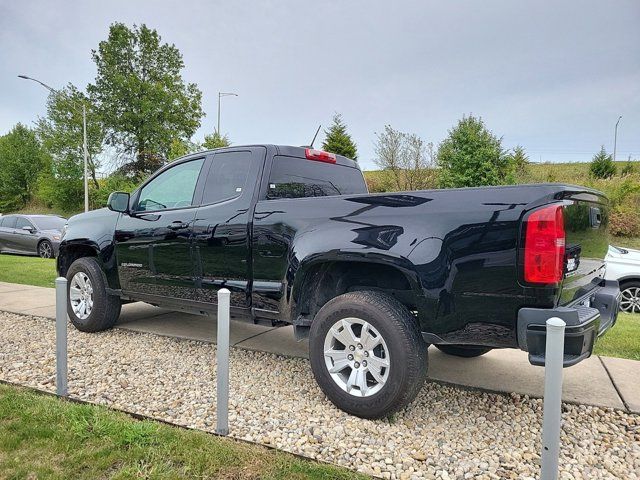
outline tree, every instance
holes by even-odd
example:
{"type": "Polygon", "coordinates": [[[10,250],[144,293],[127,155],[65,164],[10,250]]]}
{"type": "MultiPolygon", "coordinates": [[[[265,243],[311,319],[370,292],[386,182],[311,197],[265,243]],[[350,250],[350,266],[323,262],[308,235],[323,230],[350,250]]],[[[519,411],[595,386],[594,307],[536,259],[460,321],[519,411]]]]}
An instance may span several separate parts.
{"type": "Polygon", "coordinates": [[[590,173],[594,178],[605,179],[613,177],[616,173],[616,166],[612,159],[611,155],[607,154],[603,145],[600,151],[594,156],[589,167],[590,173]]]}
{"type": "Polygon", "coordinates": [[[322,146],[324,151],[335,153],[357,161],[357,147],[346,130],[346,125],[343,123],[341,114],[336,113],[333,117],[333,122],[329,129],[324,131],[326,136],[322,146]]]}
{"type": "Polygon", "coordinates": [[[116,147],[128,160],[123,170],[139,175],[152,172],[164,163],[174,139],[188,141],[199,127],[204,113],[201,106],[201,92],[196,85],[185,83],[181,75],[184,64],[181,53],[174,45],[161,42],[161,38],[156,30],[143,25],[130,28],[120,22],[110,25],[108,39],[99,43],[98,49],[91,52],[97,67],[95,83],[88,86],[88,90],[105,127],[107,144],[116,147]]]}
{"type": "Polygon", "coordinates": [[[633,174],[635,171],[635,169],[631,159],[631,156],[629,156],[627,161],[621,171],[621,176],[629,175],[633,174]]]}
{"type": "Polygon", "coordinates": [[[508,154],[508,160],[512,171],[513,181],[518,183],[527,180],[529,173],[529,165],[530,163],[529,158],[523,147],[518,145],[508,154]]]}
{"type": "Polygon", "coordinates": [[[35,190],[38,176],[41,170],[47,166],[50,160],[46,153],[43,149],[33,130],[19,123],[10,132],[0,138],[0,211],[14,210],[24,207],[31,198],[35,190]]]}
{"type": "Polygon", "coordinates": [[[201,145],[195,142],[189,140],[185,140],[174,138],[170,146],[167,156],[168,160],[172,161],[183,156],[202,150],[201,145]]]}
{"type": "Polygon", "coordinates": [[[445,188],[467,187],[489,185],[498,185],[504,183],[508,176],[509,170],[509,160],[501,145],[501,139],[492,134],[486,127],[482,119],[471,115],[462,118],[454,128],[449,131],[449,135],[439,146],[437,160],[440,167],[440,185],[445,188]]]}
{"type": "Polygon", "coordinates": [[[39,181],[38,195],[46,203],[63,211],[73,211],[80,210],[83,203],[84,189],[84,143],[82,106],[86,105],[87,117],[87,131],[88,171],[94,187],[98,190],[99,186],[96,176],[96,170],[99,165],[97,159],[103,148],[104,132],[100,121],[89,103],[87,96],[70,83],[58,93],[53,92],[49,95],[47,103],[47,117],[38,119],[37,132],[45,149],[52,159],[49,171],[43,172],[39,181]]]}
{"type": "Polygon", "coordinates": [[[221,135],[215,128],[213,133],[204,137],[204,141],[202,146],[206,149],[212,149],[228,147],[231,143],[227,135],[221,135]]]}
{"type": "Polygon", "coordinates": [[[427,188],[433,183],[434,171],[434,155],[432,143],[426,143],[418,136],[414,134],[407,134],[394,129],[391,125],[386,125],[383,132],[377,133],[374,148],[376,156],[375,163],[384,170],[390,172],[395,188],[401,191],[413,190],[427,188]]]}

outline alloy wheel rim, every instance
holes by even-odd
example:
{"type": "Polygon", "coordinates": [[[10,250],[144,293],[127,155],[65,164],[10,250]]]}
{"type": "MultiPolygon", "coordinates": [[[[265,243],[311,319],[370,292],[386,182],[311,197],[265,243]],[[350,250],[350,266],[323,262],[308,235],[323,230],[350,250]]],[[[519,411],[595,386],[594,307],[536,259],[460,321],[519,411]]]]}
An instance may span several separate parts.
{"type": "Polygon", "coordinates": [[[42,242],[40,245],[40,256],[43,258],[51,258],[52,250],[52,249],[51,245],[47,242],[42,242]]]}
{"type": "Polygon", "coordinates": [[[632,313],[640,313],[640,287],[629,287],[621,291],[621,296],[620,309],[625,312],[632,313]]]}
{"type": "Polygon", "coordinates": [[[384,339],[377,329],[364,320],[352,317],[339,320],[330,328],[325,337],[324,346],[324,359],[327,370],[334,382],[344,391],[356,397],[368,397],[374,395],[382,389],[388,380],[391,361],[388,348],[384,339]]]}
{"type": "Polygon", "coordinates": [[[73,277],[71,281],[69,295],[71,306],[74,313],[79,319],[84,320],[90,315],[93,308],[93,290],[91,282],[86,273],[82,272],[78,272],[73,277]]]}

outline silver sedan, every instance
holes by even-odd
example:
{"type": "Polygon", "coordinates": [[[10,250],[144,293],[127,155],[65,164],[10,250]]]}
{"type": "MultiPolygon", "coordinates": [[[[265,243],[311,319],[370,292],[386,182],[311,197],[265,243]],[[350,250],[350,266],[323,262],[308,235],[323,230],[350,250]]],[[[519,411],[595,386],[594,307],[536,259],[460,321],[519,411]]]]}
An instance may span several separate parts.
{"type": "Polygon", "coordinates": [[[43,258],[53,258],[57,256],[63,229],[67,219],[58,216],[50,215],[24,215],[16,214],[12,215],[0,216],[0,252],[7,253],[35,254],[43,258]]]}

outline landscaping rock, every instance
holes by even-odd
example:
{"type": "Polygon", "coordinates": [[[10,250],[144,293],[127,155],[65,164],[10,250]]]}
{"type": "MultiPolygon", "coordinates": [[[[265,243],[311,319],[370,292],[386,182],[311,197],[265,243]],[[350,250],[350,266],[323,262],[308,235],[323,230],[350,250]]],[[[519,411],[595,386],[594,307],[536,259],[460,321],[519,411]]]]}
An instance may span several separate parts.
{"type": "MultiPolygon", "coordinates": [[[[230,358],[230,436],[261,443],[385,478],[397,479],[440,478],[539,478],[542,400],[519,395],[492,394],[427,383],[413,403],[389,420],[370,421],[351,416],[332,406],[316,385],[307,360],[232,348],[230,358]]],[[[90,334],[81,333],[69,325],[69,393],[73,397],[118,408],[199,429],[214,431],[216,420],[215,345],[119,330],[90,334]]],[[[560,479],[638,479],[640,470],[640,416],[616,410],[564,403],[561,440],[560,479]]],[[[52,320],[0,312],[0,379],[55,392],[55,329],[52,320]]]]}

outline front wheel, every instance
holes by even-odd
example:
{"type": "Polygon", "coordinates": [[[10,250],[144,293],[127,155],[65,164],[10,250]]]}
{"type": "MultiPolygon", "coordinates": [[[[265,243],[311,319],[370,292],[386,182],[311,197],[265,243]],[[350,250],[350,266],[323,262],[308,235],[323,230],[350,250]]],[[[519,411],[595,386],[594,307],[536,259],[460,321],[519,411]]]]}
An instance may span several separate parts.
{"type": "Polygon", "coordinates": [[[119,316],[121,308],[121,300],[117,297],[108,295],[106,291],[106,278],[95,258],[89,257],[84,257],[73,262],[67,273],[68,304],[67,308],[69,317],[72,323],[78,330],[86,332],[95,332],[109,329],[114,325],[119,316]]]}
{"type": "Polygon", "coordinates": [[[441,351],[446,354],[460,357],[469,358],[477,357],[485,354],[492,350],[492,348],[484,347],[480,347],[457,345],[434,345],[441,351]]]}
{"type": "Polygon", "coordinates": [[[343,294],[333,299],[323,306],[313,320],[310,331],[310,361],[315,378],[325,395],[339,408],[351,414],[365,418],[379,418],[387,416],[409,404],[416,396],[424,382],[427,370],[427,346],[420,333],[416,320],[404,306],[392,297],[377,292],[359,291],[343,294]]]}

